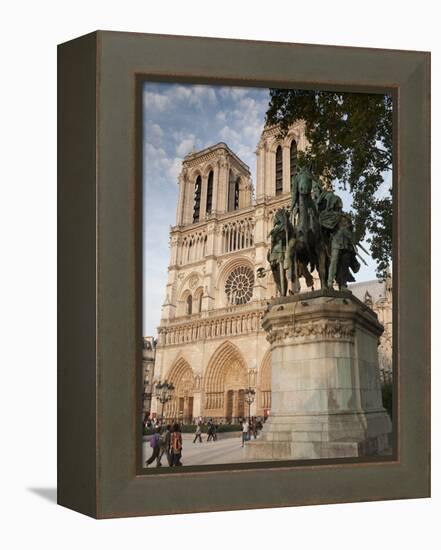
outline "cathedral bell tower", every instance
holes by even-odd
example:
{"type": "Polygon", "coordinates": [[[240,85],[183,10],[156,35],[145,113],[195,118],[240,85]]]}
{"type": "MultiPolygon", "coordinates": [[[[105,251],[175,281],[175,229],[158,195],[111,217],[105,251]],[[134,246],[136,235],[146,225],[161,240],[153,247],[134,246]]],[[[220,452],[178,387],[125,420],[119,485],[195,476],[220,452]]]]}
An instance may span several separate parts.
{"type": "Polygon", "coordinates": [[[195,312],[202,312],[214,308],[215,290],[213,277],[216,271],[216,258],[225,251],[225,243],[219,225],[220,217],[252,206],[252,186],[249,168],[228,147],[224,142],[200,151],[188,154],[184,159],[178,181],[179,189],[176,217],[176,225],[171,229],[170,242],[171,249],[168,281],[162,315],[164,320],[195,312]],[[179,294],[182,280],[196,267],[200,274],[194,273],[189,282],[189,291],[186,296],[179,294]]]}

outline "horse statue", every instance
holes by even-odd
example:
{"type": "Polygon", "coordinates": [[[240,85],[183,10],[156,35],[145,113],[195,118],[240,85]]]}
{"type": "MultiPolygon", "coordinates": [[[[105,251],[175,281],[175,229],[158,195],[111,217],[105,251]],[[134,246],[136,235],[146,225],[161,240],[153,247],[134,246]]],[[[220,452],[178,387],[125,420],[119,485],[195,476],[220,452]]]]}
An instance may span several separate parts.
{"type": "MultiPolygon", "coordinates": [[[[340,289],[347,289],[347,282],[354,281],[352,272],[357,273],[360,267],[357,256],[363,260],[357,251],[357,246],[366,252],[356,241],[350,214],[344,213],[342,199],[331,190],[325,189],[319,179],[313,177],[310,166],[303,166],[295,172],[291,178],[291,202],[289,210],[282,208],[275,212],[273,228],[269,234],[271,245],[267,257],[279,294],[283,296],[299,293],[301,288],[300,281],[303,276],[307,287],[314,290],[312,272],[317,269],[319,275],[321,288],[333,288],[334,280],[340,289]]],[[[260,267],[257,277],[263,277],[266,271],[260,267]]]]}
{"type": "MultiPolygon", "coordinates": [[[[319,219],[318,203],[315,199],[316,195],[323,192],[320,182],[312,175],[310,166],[304,166],[295,172],[291,179],[291,221],[298,235],[297,254],[302,260],[302,265],[304,266],[309,263],[309,272],[317,270],[320,278],[321,288],[327,288],[328,255],[325,244],[325,236],[322,231],[319,219]]],[[[308,287],[313,286],[311,282],[312,278],[305,277],[308,287]]],[[[296,290],[298,293],[300,289],[297,284],[296,290]]]]}
{"type": "MultiPolygon", "coordinates": [[[[308,267],[309,259],[304,246],[299,238],[297,227],[292,226],[289,216],[289,212],[284,208],[277,210],[274,219],[274,225],[269,235],[271,239],[271,246],[267,256],[275,283],[281,296],[285,296],[289,293],[298,293],[300,290],[300,278],[304,277],[308,287],[313,287],[313,279],[308,267]],[[291,289],[289,289],[289,283],[291,283],[291,289]]],[[[262,276],[263,272],[258,275],[262,276]]]]}

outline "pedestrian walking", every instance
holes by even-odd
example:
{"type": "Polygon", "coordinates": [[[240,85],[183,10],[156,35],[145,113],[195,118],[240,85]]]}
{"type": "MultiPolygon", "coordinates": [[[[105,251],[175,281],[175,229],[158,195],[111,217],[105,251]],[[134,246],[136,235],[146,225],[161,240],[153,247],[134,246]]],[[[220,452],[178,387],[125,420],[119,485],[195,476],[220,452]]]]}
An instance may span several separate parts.
{"type": "Polygon", "coordinates": [[[242,448],[244,445],[245,441],[247,441],[248,437],[249,428],[249,424],[247,420],[244,420],[242,423],[242,448]]]}
{"type": "Polygon", "coordinates": [[[153,434],[150,440],[150,446],[152,449],[152,454],[146,462],[146,466],[149,466],[156,458],[156,466],[159,467],[161,466],[161,459],[160,454],[161,450],[160,437],[160,428],[157,428],[153,434]]]}
{"type": "Polygon", "coordinates": [[[201,435],[202,431],[202,428],[200,423],[198,423],[196,427],[195,436],[193,442],[194,443],[197,441],[195,440],[199,440],[200,443],[202,443],[202,439],[201,435]]]}
{"type": "Polygon", "coordinates": [[[214,433],[214,426],[213,422],[210,421],[208,424],[207,432],[208,434],[207,438],[207,442],[211,440],[213,441],[215,440],[214,433]]]}
{"type": "Polygon", "coordinates": [[[257,421],[255,417],[253,417],[251,427],[251,431],[254,438],[255,440],[257,437],[258,426],[257,421]]]}
{"type": "Polygon", "coordinates": [[[147,412],[144,417],[143,422],[144,430],[146,430],[150,427],[151,423],[150,420],[149,415],[147,412]]]}
{"type": "Polygon", "coordinates": [[[182,437],[179,423],[175,423],[173,427],[173,431],[171,435],[171,442],[172,462],[172,466],[176,467],[177,466],[182,466],[181,458],[182,456],[182,437]]]}
{"type": "Polygon", "coordinates": [[[166,427],[166,431],[162,434],[161,439],[162,444],[163,448],[162,454],[165,454],[169,466],[172,466],[171,440],[171,438],[172,433],[171,426],[169,423],[166,427]]]}

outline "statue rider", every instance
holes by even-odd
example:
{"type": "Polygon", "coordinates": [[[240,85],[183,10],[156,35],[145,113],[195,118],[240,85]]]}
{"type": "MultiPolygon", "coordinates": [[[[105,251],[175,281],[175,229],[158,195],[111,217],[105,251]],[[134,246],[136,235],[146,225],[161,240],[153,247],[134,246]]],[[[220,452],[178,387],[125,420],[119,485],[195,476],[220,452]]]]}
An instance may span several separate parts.
{"type": "Polygon", "coordinates": [[[289,239],[288,214],[286,210],[282,208],[275,212],[273,229],[270,231],[269,236],[271,239],[271,247],[268,253],[267,258],[271,268],[276,285],[281,296],[285,296],[287,293],[287,285],[285,261],[286,255],[287,243],[289,239]]]}
{"type": "Polygon", "coordinates": [[[291,179],[291,224],[297,228],[298,238],[307,242],[308,232],[311,228],[311,219],[316,213],[316,209],[315,204],[312,198],[312,191],[314,179],[311,173],[310,166],[303,166],[295,172],[291,179]]]}
{"type": "Polygon", "coordinates": [[[332,288],[334,280],[337,282],[339,289],[346,288],[348,282],[356,281],[351,272],[357,273],[360,269],[360,265],[356,257],[357,253],[355,243],[355,236],[350,215],[341,212],[340,218],[333,232],[331,240],[331,253],[328,277],[328,286],[332,288]]]}

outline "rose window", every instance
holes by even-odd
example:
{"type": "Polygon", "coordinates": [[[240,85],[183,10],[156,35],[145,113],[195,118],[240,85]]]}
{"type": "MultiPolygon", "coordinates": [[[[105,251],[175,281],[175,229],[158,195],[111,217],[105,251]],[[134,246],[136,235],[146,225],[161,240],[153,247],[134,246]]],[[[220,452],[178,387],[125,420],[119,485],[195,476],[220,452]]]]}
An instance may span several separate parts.
{"type": "Polygon", "coordinates": [[[230,304],[238,305],[248,303],[252,297],[254,281],[254,275],[252,271],[249,267],[242,266],[233,270],[228,277],[225,286],[225,294],[226,292],[230,304]]]}

